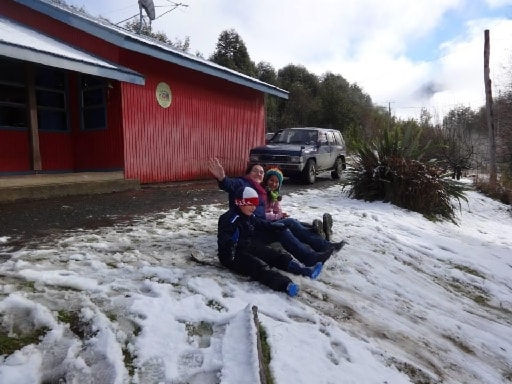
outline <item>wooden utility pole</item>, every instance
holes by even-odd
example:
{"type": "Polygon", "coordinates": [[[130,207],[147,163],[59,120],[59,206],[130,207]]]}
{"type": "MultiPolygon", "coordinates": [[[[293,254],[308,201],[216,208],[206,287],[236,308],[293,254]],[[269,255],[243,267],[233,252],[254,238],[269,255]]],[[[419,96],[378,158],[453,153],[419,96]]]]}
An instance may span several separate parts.
{"type": "Polygon", "coordinates": [[[490,41],[489,34],[489,30],[484,30],[484,36],[485,40],[484,45],[484,76],[486,100],[486,117],[489,139],[489,182],[491,186],[495,186],[497,182],[496,146],[495,129],[494,123],[493,106],[491,83],[489,72],[490,41]]]}

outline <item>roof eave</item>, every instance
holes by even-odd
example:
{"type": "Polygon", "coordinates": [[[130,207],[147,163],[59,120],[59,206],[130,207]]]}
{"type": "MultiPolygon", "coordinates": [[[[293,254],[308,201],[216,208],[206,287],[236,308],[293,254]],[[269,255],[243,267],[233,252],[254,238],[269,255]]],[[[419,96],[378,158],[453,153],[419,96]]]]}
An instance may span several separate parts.
{"type": "Polygon", "coordinates": [[[11,58],[40,64],[58,68],[63,68],[69,70],[126,82],[140,85],[144,85],[145,81],[144,77],[133,71],[120,67],[111,68],[102,66],[97,64],[89,63],[49,53],[17,46],[0,42],[0,55],[11,58]]]}

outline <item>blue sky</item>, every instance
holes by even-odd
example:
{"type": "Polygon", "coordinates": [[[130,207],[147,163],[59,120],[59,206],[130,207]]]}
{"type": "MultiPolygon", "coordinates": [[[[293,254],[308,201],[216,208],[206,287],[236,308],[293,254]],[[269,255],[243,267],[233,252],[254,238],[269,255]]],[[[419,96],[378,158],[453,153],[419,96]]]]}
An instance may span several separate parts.
{"type": "MultiPolygon", "coordinates": [[[[423,107],[439,118],[456,105],[469,106],[476,109],[485,103],[483,84],[483,48],[484,30],[489,28],[491,37],[491,74],[496,93],[506,85],[506,69],[512,66],[512,0],[392,0],[385,2],[378,0],[320,0],[313,2],[302,0],[239,0],[235,2],[228,0],[183,0],[187,7],[180,7],[153,21],[153,30],[164,32],[171,39],[190,37],[191,53],[198,51],[207,57],[213,52],[219,35],[223,30],[234,29],[244,41],[252,60],[269,62],[277,70],[289,64],[302,65],[315,74],[321,75],[328,71],[341,75],[351,83],[358,83],[377,105],[391,106],[392,113],[401,118],[418,117],[423,107]],[[435,93],[425,94],[424,89],[432,89],[435,93]]],[[[138,13],[138,0],[67,0],[68,4],[82,6],[93,15],[101,15],[116,23],[138,13]]],[[[157,17],[170,9],[171,2],[167,0],[154,0],[157,17]]]]}

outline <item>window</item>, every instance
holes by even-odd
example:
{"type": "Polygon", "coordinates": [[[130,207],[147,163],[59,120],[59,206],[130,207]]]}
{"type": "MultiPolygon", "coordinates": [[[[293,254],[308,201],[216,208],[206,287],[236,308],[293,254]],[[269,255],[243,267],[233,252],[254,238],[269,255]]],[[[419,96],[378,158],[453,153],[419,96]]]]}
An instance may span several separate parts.
{"type": "Polygon", "coordinates": [[[107,81],[102,78],[86,75],[81,75],[81,98],[82,126],[84,130],[105,129],[107,128],[106,114],[106,95],[107,81]]]}
{"type": "Polygon", "coordinates": [[[341,134],[339,131],[335,131],[334,133],[336,141],[336,144],[339,145],[344,146],[345,144],[341,134]]]}
{"type": "Polygon", "coordinates": [[[35,86],[37,110],[38,122],[39,130],[46,131],[68,131],[67,101],[67,89],[65,72],[54,68],[38,66],[35,72],[35,86]]]}
{"type": "Polygon", "coordinates": [[[25,72],[23,67],[20,62],[12,60],[0,59],[0,128],[28,128],[27,111],[27,91],[25,79],[25,72]]]}
{"type": "Polygon", "coordinates": [[[326,132],[326,137],[329,144],[330,145],[334,145],[335,143],[334,136],[333,132],[326,132]]]}

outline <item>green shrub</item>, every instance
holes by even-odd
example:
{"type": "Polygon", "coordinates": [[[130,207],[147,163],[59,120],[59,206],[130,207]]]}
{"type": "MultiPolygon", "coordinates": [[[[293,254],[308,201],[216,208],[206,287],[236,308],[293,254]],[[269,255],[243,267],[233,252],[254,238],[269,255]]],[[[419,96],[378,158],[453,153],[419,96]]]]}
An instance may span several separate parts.
{"type": "Polygon", "coordinates": [[[374,201],[378,200],[391,203],[400,207],[420,213],[432,220],[440,218],[454,221],[455,211],[452,202],[453,197],[460,203],[461,199],[466,201],[463,187],[442,174],[441,168],[436,160],[421,162],[424,153],[429,149],[429,142],[421,148],[419,144],[421,133],[420,129],[409,128],[405,134],[397,126],[392,132],[388,130],[384,131],[377,141],[361,143],[357,146],[353,162],[353,167],[347,170],[344,184],[349,190],[349,196],[368,201],[374,201]]]}

